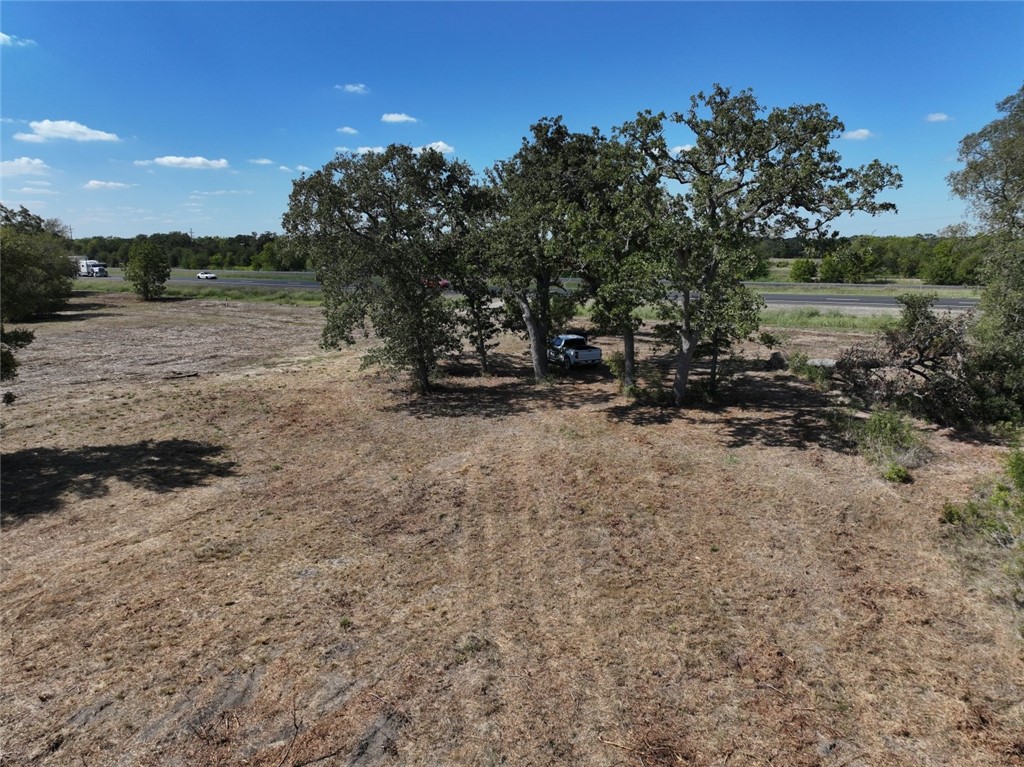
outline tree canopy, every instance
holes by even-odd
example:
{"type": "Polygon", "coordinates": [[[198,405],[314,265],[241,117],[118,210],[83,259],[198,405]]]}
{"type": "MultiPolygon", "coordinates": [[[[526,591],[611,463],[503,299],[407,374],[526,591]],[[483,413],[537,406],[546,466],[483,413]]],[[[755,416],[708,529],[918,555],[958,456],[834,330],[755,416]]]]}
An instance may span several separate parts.
{"type": "Polygon", "coordinates": [[[947,177],[953,192],[970,203],[973,210],[983,225],[992,230],[1018,238],[1024,236],[1024,85],[1018,91],[999,102],[996,107],[1004,116],[994,120],[980,130],[964,137],[959,144],[959,160],[965,166],[947,177]]]}
{"type": "Polygon", "coordinates": [[[572,271],[568,233],[570,207],[583,201],[594,182],[595,148],[599,139],[596,131],[589,133],[571,132],[560,119],[545,117],[533,125],[515,155],[491,168],[488,175],[496,195],[497,213],[489,232],[491,277],[509,302],[514,303],[530,343],[531,358],[536,380],[543,380],[549,372],[545,346],[560,311],[571,313],[572,297],[563,287],[561,279],[572,271]]]}
{"type": "Polygon", "coordinates": [[[1006,418],[1024,419],[1024,89],[1023,85],[1016,93],[999,102],[997,109],[1004,115],[961,140],[959,159],[965,166],[948,177],[953,192],[968,201],[990,237],[980,268],[984,283],[980,307],[982,316],[972,330],[977,343],[975,362],[978,376],[988,379],[987,390],[1004,399],[1005,406],[998,408],[1006,418]]]}
{"type": "Polygon", "coordinates": [[[795,232],[823,237],[841,214],[861,211],[873,214],[896,209],[893,204],[876,199],[884,189],[899,187],[902,179],[894,167],[875,161],[858,168],[846,168],[830,143],[841,135],[845,125],[821,104],[797,105],[765,111],[749,89],[734,95],[729,89],[716,84],[710,92],[691,96],[689,109],[668,116],[645,111],[621,130],[634,139],[659,168],[663,177],[679,185],[673,200],[679,224],[672,256],[672,283],[678,299],[665,307],[664,315],[676,328],[677,361],[673,394],[677,405],[682,403],[697,343],[703,337],[736,336],[750,321],[756,302],[741,282],[755,264],[750,238],[795,232]],[[670,151],[664,132],[666,121],[686,126],[695,137],[693,145],[670,151]]]}
{"type": "Polygon", "coordinates": [[[549,374],[546,347],[553,332],[568,322],[579,302],[588,301],[596,325],[623,335],[626,383],[633,377],[632,334],[640,323],[638,309],[654,304],[677,351],[674,398],[681,405],[698,343],[711,346],[713,363],[719,350],[756,329],[760,301],[742,282],[765,266],[764,239],[788,236],[823,238],[840,215],[857,211],[874,214],[895,209],[878,195],[902,182],[894,167],[875,161],[858,168],[845,167],[831,145],[845,126],[820,103],[765,110],[748,89],[735,94],[719,85],[692,98],[688,110],[667,115],[642,112],[606,137],[598,130],[572,132],[559,117],[544,117],[533,125],[516,153],[486,171],[486,185],[475,184],[469,167],[434,152],[393,145],[381,152],[339,155],[320,170],[295,182],[284,222],[290,252],[313,266],[324,287],[326,346],[353,342],[354,331],[374,332],[381,342],[365,360],[412,371],[417,390],[425,391],[437,361],[469,340],[486,371],[488,342],[497,327],[492,295],[503,296],[507,326],[527,335],[535,378],[540,382],[549,374]],[[694,133],[694,144],[682,150],[670,150],[665,135],[665,123],[679,123],[694,133]],[[459,307],[436,290],[442,275],[466,297],[459,307]]]}
{"type": "Polygon", "coordinates": [[[283,223],[286,231],[307,254],[323,287],[326,322],[322,342],[329,347],[354,343],[354,331],[369,332],[368,321],[382,343],[367,355],[364,362],[412,371],[415,388],[422,393],[430,388],[430,378],[441,356],[459,347],[454,310],[439,288],[441,279],[455,268],[465,229],[462,222],[474,190],[469,167],[462,162],[449,162],[436,150],[415,151],[408,146],[392,145],[380,153],[340,154],[321,169],[295,182],[283,223]]]}

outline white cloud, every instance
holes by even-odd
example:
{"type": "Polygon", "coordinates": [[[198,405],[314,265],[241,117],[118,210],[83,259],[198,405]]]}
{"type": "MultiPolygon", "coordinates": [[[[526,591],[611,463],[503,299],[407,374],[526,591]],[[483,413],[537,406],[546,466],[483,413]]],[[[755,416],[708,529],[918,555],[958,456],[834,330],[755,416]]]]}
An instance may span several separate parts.
{"type": "Polygon", "coordinates": [[[359,83],[353,83],[355,84],[336,85],[335,88],[348,93],[359,94],[361,95],[369,92],[369,88],[365,84],[359,83]]]}
{"type": "Polygon", "coordinates": [[[270,165],[274,164],[272,160],[265,158],[258,158],[256,159],[252,159],[248,160],[249,163],[259,165],[270,165]]]}
{"type": "Polygon", "coordinates": [[[291,172],[291,169],[287,166],[283,165],[279,165],[279,170],[285,172],[291,172]]]}
{"type": "Polygon", "coordinates": [[[864,128],[848,131],[841,137],[848,140],[865,140],[873,137],[876,135],[869,130],[864,128]]]}
{"type": "Polygon", "coordinates": [[[360,146],[355,150],[357,154],[382,153],[385,151],[385,147],[381,146],[360,146]]]}
{"type": "Polygon", "coordinates": [[[924,118],[928,122],[943,122],[950,121],[952,118],[948,115],[941,112],[933,113],[929,114],[924,118]]]}
{"type": "Polygon", "coordinates": [[[669,151],[670,155],[675,156],[681,153],[690,151],[695,147],[691,144],[686,144],[671,148],[669,151]]]}
{"type": "Polygon", "coordinates": [[[358,134],[358,130],[348,126],[344,126],[337,129],[337,132],[344,134],[350,135],[354,135],[358,134]]]}
{"type": "Polygon", "coordinates": [[[418,153],[422,152],[428,149],[432,149],[443,154],[453,153],[455,148],[443,141],[437,141],[418,148],[414,151],[418,153]]]}
{"type": "Polygon", "coordinates": [[[198,198],[209,196],[245,195],[253,194],[252,190],[241,189],[243,190],[226,190],[204,191],[195,191],[191,192],[191,197],[198,198]]]}
{"type": "Polygon", "coordinates": [[[61,120],[41,120],[28,123],[33,133],[16,133],[13,138],[20,141],[35,143],[41,143],[53,140],[94,141],[106,141],[117,142],[121,140],[116,134],[92,129],[75,121],[61,120]]]}
{"type": "Polygon", "coordinates": [[[386,113],[381,116],[381,121],[387,123],[415,123],[419,121],[411,116],[404,113],[386,113]]]}
{"type": "Polygon", "coordinates": [[[295,168],[300,172],[309,172],[313,169],[309,167],[304,165],[299,165],[295,168]]]}
{"type": "MultiPolygon", "coordinates": [[[[10,194],[25,194],[48,195],[56,195],[61,194],[55,190],[44,187],[36,186],[26,186],[22,188],[7,190],[10,194]]],[[[27,181],[26,184],[31,183],[27,181]]]]}
{"type": "Polygon", "coordinates": [[[124,183],[94,180],[91,180],[82,186],[84,189],[95,190],[110,190],[131,188],[136,185],[124,183]]]}
{"type": "Polygon", "coordinates": [[[36,41],[29,39],[24,39],[2,33],[0,33],[0,46],[11,47],[25,47],[36,46],[36,41]]]}
{"type": "Polygon", "coordinates": [[[135,161],[135,165],[142,166],[146,166],[154,164],[166,167],[170,167],[194,169],[224,169],[229,167],[227,159],[210,160],[203,157],[193,157],[165,156],[149,160],[135,161]]]}
{"type": "Polygon", "coordinates": [[[6,176],[27,175],[45,175],[50,169],[43,160],[25,157],[21,157],[14,160],[7,160],[0,162],[0,175],[6,176]]]}

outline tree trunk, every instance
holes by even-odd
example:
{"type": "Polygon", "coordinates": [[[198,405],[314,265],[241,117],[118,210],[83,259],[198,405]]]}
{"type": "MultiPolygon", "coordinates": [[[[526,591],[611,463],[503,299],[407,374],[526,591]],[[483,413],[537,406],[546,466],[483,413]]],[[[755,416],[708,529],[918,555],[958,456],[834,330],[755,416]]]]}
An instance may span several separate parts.
{"type": "Polygon", "coordinates": [[[717,331],[713,337],[711,361],[710,364],[710,372],[708,393],[713,397],[717,395],[718,370],[720,339],[717,331]]]}
{"type": "Polygon", "coordinates": [[[527,294],[517,292],[516,297],[520,307],[529,338],[531,355],[535,378],[538,383],[544,380],[548,374],[548,368],[546,352],[546,328],[542,327],[543,324],[533,311],[530,305],[527,294]]]}
{"type": "Polygon", "coordinates": [[[468,309],[473,325],[472,335],[475,343],[476,351],[482,368],[482,372],[485,376],[490,373],[487,354],[487,336],[485,325],[486,306],[484,302],[488,299],[471,299],[468,304],[468,309]]]}
{"type": "Polygon", "coordinates": [[[680,347],[677,354],[673,387],[673,400],[676,407],[681,407],[685,398],[687,384],[698,339],[698,333],[692,330],[680,330],[680,347]]]}
{"type": "Polygon", "coordinates": [[[417,359],[413,367],[414,385],[416,393],[421,394],[427,394],[430,390],[430,367],[424,359],[417,359]]]}
{"type": "Polygon", "coordinates": [[[631,323],[627,322],[622,328],[624,357],[623,374],[623,387],[628,392],[635,387],[636,382],[635,369],[635,341],[633,328],[631,323]]]}
{"type": "Polygon", "coordinates": [[[490,373],[488,362],[486,343],[484,339],[480,337],[477,342],[477,352],[481,365],[483,375],[489,375],[490,373]]]}

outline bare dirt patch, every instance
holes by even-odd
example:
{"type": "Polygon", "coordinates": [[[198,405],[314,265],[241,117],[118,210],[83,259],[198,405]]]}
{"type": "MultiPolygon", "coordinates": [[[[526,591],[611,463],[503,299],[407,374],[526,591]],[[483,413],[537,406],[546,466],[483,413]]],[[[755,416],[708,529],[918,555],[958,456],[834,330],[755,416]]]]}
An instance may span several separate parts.
{"type": "MultiPolygon", "coordinates": [[[[434,764],[727,765],[1024,765],[1024,660],[1011,617],[969,586],[943,541],[938,518],[943,501],[963,499],[978,476],[998,468],[999,449],[930,433],[933,458],[908,486],[887,484],[822,419],[823,396],[786,373],[767,373],[749,361],[722,407],[676,412],[629,406],[599,371],[573,373],[539,388],[524,377],[524,344],[506,338],[495,377],[451,375],[437,395],[415,400],[395,380],[358,369],[359,350],[320,351],[318,310],[199,300],[142,304],[128,296],[91,296],[63,319],[35,325],[37,341],[23,352],[17,404],[3,411],[3,545],[0,727],[6,764],[430,765],[434,764]]],[[[837,342],[827,334],[801,334],[790,343],[819,357],[837,342]]]]}

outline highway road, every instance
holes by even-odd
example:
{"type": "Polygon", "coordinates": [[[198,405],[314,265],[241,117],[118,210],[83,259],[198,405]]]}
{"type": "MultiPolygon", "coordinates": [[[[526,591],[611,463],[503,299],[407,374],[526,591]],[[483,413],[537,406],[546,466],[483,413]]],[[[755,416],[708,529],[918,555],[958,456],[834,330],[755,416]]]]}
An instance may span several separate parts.
{"type": "MultiPolygon", "coordinates": [[[[864,295],[830,295],[819,292],[798,293],[764,292],[763,296],[768,306],[803,306],[824,309],[849,310],[861,313],[875,309],[880,311],[898,309],[899,305],[892,296],[864,295]]],[[[202,281],[195,278],[171,278],[168,283],[218,286],[225,287],[255,287],[273,289],[320,289],[319,283],[308,277],[297,277],[288,279],[271,279],[220,277],[214,281],[202,281]]],[[[978,299],[966,298],[941,298],[936,301],[934,308],[959,312],[977,307],[978,299]]],[[[770,287],[781,287],[790,285],[782,283],[771,283],[770,287]]],[[[109,279],[116,281],[123,280],[119,275],[112,275],[109,279]]],[[[869,288],[873,286],[843,286],[869,288]]]]}
{"type": "MultiPolygon", "coordinates": [[[[763,293],[767,306],[805,306],[829,309],[855,308],[859,311],[866,309],[896,309],[900,306],[893,296],[848,295],[841,296],[817,294],[773,293],[763,293]]],[[[974,308],[978,305],[978,298],[938,298],[934,305],[935,309],[954,311],[964,311],[974,308]]]]}

